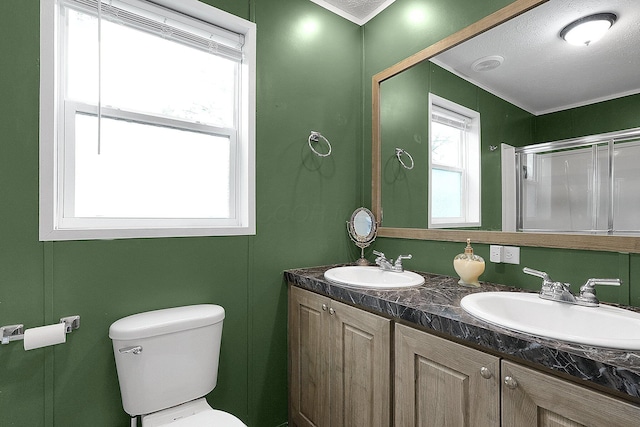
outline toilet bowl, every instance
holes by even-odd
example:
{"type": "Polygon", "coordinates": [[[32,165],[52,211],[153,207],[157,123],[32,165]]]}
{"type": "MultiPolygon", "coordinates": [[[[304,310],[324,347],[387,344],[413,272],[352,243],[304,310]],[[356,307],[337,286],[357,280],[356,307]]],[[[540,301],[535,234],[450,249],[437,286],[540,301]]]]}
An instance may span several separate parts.
{"type": "Polygon", "coordinates": [[[132,426],[136,425],[136,417],[141,415],[142,427],[247,427],[242,421],[229,413],[211,408],[204,397],[216,387],[223,320],[226,313],[220,305],[202,304],[153,311],[131,315],[114,322],[109,329],[109,336],[112,340],[124,411],[132,416],[132,426]]]}

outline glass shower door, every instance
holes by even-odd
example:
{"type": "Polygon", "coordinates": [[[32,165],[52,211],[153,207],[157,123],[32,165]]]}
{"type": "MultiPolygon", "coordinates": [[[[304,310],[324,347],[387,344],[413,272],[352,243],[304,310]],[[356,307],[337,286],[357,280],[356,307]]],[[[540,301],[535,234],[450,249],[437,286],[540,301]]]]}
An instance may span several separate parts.
{"type": "Polygon", "coordinates": [[[543,232],[551,231],[559,232],[607,233],[609,229],[609,216],[607,207],[609,195],[608,182],[609,169],[608,143],[585,146],[561,150],[552,149],[530,153],[524,152],[516,154],[519,172],[518,181],[519,215],[518,213],[518,231],[543,232]]]}

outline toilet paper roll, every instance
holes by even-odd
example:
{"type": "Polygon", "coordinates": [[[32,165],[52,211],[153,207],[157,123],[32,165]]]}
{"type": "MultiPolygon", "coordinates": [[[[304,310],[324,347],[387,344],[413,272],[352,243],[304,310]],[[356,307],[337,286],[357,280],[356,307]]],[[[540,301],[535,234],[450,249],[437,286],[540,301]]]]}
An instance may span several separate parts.
{"type": "Polygon", "coordinates": [[[34,328],[26,329],[24,333],[24,349],[29,350],[67,342],[66,341],[65,323],[60,323],[58,324],[50,325],[34,328]]]}

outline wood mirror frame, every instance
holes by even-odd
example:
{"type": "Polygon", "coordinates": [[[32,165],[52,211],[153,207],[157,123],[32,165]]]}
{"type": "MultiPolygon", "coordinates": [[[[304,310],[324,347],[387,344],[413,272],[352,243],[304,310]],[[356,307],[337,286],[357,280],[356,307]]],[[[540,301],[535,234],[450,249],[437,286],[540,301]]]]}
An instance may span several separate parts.
{"type": "MultiPolygon", "coordinates": [[[[468,238],[477,243],[538,247],[618,252],[640,253],[640,238],[627,236],[545,233],[534,233],[470,230],[457,230],[383,227],[381,224],[378,229],[378,236],[384,237],[441,241],[464,242],[468,238]]],[[[380,95],[380,83],[434,56],[529,10],[550,0],[516,0],[516,1],[469,26],[374,75],[372,81],[372,210],[377,219],[382,223],[381,188],[381,170],[380,95]]]]}

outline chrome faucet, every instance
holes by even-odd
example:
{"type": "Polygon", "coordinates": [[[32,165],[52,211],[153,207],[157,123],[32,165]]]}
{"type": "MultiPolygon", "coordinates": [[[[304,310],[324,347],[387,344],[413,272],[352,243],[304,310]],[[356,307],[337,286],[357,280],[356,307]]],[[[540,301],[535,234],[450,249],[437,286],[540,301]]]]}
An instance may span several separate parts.
{"type": "Polygon", "coordinates": [[[378,265],[381,269],[385,271],[400,272],[404,271],[402,263],[402,259],[411,259],[413,255],[399,255],[395,262],[391,259],[387,259],[383,253],[375,250],[373,252],[377,257],[375,260],[376,265],[378,265]]]}
{"type": "Polygon", "coordinates": [[[580,294],[576,298],[576,300],[580,301],[580,305],[591,306],[599,306],[599,301],[596,297],[595,285],[601,285],[620,286],[621,284],[620,279],[600,279],[590,278],[580,289],[580,294]]]}
{"type": "Polygon", "coordinates": [[[621,279],[601,279],[591,278],[580,288],[579,295],[575,295],[571,292],[569,283],[556,282],[552,281],[547,273],[526,267],[523,270],[524,273],[539,277],[543,279],[542,287],[539,294],[540,298],[572,304],[593,307],[597,307],[600,301],[596,298],[595,285],[604,285],[621,286],[621,279]]]}

